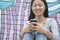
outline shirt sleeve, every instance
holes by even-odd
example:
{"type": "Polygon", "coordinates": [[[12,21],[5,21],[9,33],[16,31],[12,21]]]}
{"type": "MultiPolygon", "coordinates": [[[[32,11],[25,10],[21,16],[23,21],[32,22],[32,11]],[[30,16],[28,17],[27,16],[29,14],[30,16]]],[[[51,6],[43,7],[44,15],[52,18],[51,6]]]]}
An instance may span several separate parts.
{"type": "Polygon", "coordinates": [[[58,25],[56,21],[56,20],[53,19],[51,22],[50,26],[51,24],[51,26],[52,38],[52,40],[59,40],[59,34],[58,25]]]}
{"type": "Polygon", "coordinates": [[[22,30],[24,30],[27,26],[28,28],[28,26],[30,23],[30,21],[28,21],[24,23],[22,30]]]}

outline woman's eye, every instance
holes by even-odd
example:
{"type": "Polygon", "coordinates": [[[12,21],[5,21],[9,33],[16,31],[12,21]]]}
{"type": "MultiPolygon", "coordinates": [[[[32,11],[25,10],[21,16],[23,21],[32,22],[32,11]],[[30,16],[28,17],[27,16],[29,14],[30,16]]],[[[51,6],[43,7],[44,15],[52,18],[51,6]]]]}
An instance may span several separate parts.
{"type": "Polygon", "coordinates": [[[42,7],[42,5],[39,5],[39,7],[42,7]]]}
{"type": "Polygon", "coordinates": [[[32,7],[38,7],[36,6],[42,7],[42,5],[38,4],[40,5],[35,5],[32,7]]]}
{"type": "Polygon", "coordinates": [[[34,5],[35,8],[37,5],[34,5]]]}

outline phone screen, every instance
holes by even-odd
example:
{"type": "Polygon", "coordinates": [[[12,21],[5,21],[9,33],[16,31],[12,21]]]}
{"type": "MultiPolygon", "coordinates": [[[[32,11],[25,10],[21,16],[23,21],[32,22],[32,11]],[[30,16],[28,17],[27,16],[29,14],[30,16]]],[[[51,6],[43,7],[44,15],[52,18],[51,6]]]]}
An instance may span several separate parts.
{"type": "MultiPolygon", "coordinates": [[[[32,19],[31,18],[30,23],[33,22],[37,22],[37,20],[36,19],[32,19]]],[[[35,24],[34,24],[35,26],[37,25],[35,24]]]]}

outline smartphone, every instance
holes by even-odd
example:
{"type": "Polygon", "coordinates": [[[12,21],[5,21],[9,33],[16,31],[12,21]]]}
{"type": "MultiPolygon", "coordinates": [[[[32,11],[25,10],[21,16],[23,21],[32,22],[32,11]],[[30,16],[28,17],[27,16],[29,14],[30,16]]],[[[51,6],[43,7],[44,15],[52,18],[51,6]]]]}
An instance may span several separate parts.
{"type": "MultiPolygon", "coordinates": [[[[36,19],[32,19],[31,18],[30,23],[33,22],[37,22],[37,20],[36,19]]],[[[36,26],[36,24],[33,25],[36,26]]]]}

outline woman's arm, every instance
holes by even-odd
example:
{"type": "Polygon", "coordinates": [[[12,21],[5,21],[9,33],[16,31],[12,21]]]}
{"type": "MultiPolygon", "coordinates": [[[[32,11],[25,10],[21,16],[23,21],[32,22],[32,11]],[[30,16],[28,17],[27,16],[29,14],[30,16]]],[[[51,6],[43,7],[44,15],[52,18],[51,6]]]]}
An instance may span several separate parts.
{"type": "Polygon", "coordinates": [[[21,40],[22,40],[22,39],[24,35],[24,31],[22,30],[19,37],[20,37],[21,40]]]}
{"type": "Polygon", "coordinates": [[[20,39],[22,40],[25,34],[26,33],[33,32],[31,30],[31,26],[30,28],[31,24],[29,22],[28,20],[28,22],[24,24],[23,28],[20,34],[20,39]]]}
{"type": "Polygon", "coordinates": [[[49,39],[51,40],[52,38],[52,33],[47,30],[46,29],[44,33],[48,38],[49,39]]]}
{"type": "Polygon", "coordinates": [[[24,34],[24,29],[28,26],[29,22],[28,20],[26,23],[24,23],[22,30],[19,36],[21,40],[22,40],[23,37],[25,33],[24,34]]]}
{"type": "Polygon", "coordinates": [[[57,22],[54,20],[53,19],[49,25],[51,26],[51,32],[47,30],[45,31],[45,35],[51,40],[59,40],[59,34],[57,22]]]}

